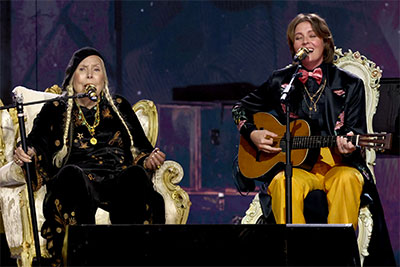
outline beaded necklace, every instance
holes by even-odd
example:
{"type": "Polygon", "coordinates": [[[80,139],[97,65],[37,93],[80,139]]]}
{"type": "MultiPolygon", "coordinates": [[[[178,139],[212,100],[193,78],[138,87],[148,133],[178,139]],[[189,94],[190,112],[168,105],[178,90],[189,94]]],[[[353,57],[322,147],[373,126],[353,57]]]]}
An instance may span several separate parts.
{"type": "Polygon", "coordinates": [[[79,112],[78,118],[81,122],[81,124],[86,126],[89,132],[92,137],[90,140],[90,142],[92,145],[96,145],[97,143],[97,139],[94,137],[95,133],[95,128],[99,125],[100,121],[100,114],[99,101],[97,101],[97,103],[95,107],[94,108],[96,111],[95,115],[95,119],[93,125],[90,125],[87,121],[81,109],[79,104],[75,98],[75,102],[78,108],[78,112],[79,112]]]}

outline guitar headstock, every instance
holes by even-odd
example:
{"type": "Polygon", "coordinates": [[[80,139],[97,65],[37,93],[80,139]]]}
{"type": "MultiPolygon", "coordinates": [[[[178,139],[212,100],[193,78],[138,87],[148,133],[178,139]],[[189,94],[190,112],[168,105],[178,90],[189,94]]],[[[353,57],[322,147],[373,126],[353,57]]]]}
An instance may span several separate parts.
{"type": "Polygon", "coordinates": [[[392,143],[392,134],[390,133],[373,133],[375,134],[371,134],[361,135],[359,136],[358,145],[369,148],[381,151],[383,151],[387,149],[391,149],[392,143]]]}

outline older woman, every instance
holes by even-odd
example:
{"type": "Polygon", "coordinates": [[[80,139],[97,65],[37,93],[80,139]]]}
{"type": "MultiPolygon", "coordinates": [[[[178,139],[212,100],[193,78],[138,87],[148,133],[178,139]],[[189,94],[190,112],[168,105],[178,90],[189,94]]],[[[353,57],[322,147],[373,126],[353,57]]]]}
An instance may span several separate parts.
{"type": "Polygon", "coordinates": [[[128,102],[120,96],[112,97],[109,91],[106,71],[103,58],[97,50],[87,47],[75,52],[68,65],[63,83],[63,88],[69,96],[85,93],[88,89],[92,90],[92,98],[69,98],[67,103],[60,101],[45,104],[35,120],[33,128],[27,139],[29,148],[27,154],[19,147],[15,150],[14,161],[21,166],[26,162],[36,162],[37,184],[47,183],[47,192],[44,203],[44,212],[45,220],[41,232],[42,236],[47,239],[47,247],[57,264],[61,262],[61,250],[67,225],[95,223],[95,210],[100,207],[110,212],[110,219],[113,224],[141,224],[146,221],[152,223],[165,223],[164,203],[162,197],[153,188],[149,173],[160,167],[165,159],[165,154],[157,148],[154,149],[146,137],[139,121],[128,102]]]}
{"type": "MultiPolygon", "coordinates": [[[[299,118],[306,120],[314,127],[314,131],[323,136],[334,136],[360,134],[366,133],[365,103],[364,86],[362,80],[347,72],[338,68],[333,64],[334,50],[334,41],[330,30],[324,19],[315,14],[299,14],[288,25],[287,34],[288,44],[293,57],[300,48],[307,48],[310,54],[301,61],[302,69],[299,71],[303,74],[293,82],[294,87],[289,100],[291,111],[290,117],[294,119],[299,118]]],[[[304,202],[309,194],[316,191],[324,191],[327,195],[320,201],[328,202],[328,214],[324,221],[333,224],[338,223],[342,224],[351,223],[356,230],[362,192],[368,192],[369,196],[375,196],[376,211],[381,211],[379,200],[374,183],[359,149],[342,137],[337,137],[335,149],[322,148],[318,159],[311,169],[294,168],[292,176],[292,207],[293,223],[306,223],[304,202]]],[[[267,112],[272,114],[284,125],[286,120],[285,106],[280,100],[283,90],[290,81],[297,66],[294,64],[288,67],[274,71],[267,81],[259,88],[242,99],[232,108],[233,116],[242,136],[259,150],[265,153],[277,153],[282,149],[273,146],[273,138],[278,136],[273,129],[258,129],[254,123],[253,115],[258,112],[267,112]]],[[[283,167],[266,179],[264,187],[269,205],[263,205],[264,216],[269,216],[271,209],[276,223],[284,224],[286,220],[285,201],[285,178],[283,167]]],[[[378,229],[387,229],[381,219],[378,229]]]]}

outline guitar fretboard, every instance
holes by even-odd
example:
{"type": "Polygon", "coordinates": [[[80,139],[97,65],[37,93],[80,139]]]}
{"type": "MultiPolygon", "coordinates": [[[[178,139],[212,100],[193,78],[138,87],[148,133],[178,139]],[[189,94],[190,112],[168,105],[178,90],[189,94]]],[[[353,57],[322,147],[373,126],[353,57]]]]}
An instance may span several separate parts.
{"type": "MultiPolygon", "coordinates": [[[[292,142],[292,149],[300,149],[315,148],[328,147],[332,147],[336,146],[336,140],[337,136],[294,136],[292,142]]],[[[357,145],[358,134],[353,136],[344,136],[348,139],[347,140],[352,142],[352,143],[357,145]]]]}

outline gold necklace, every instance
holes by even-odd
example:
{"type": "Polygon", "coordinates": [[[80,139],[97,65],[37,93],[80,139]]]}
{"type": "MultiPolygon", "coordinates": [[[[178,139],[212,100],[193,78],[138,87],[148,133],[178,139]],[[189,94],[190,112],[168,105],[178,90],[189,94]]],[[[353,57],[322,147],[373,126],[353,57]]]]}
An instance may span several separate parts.
{"type": "Polygon", "coordinates": [[[323,83],[319,88],[312,96],[305,85],[303,83],[304,89],[310,101],[310,105],[308,104],[306,99],[305,98],[305,102],[309,110],[309,111],[311,115],[311,112],[314,108],[314,112],[317,112],[317,104],[321,97],[326,85],[326,78],[323,83]],[[314,99],[318,94],[318,97],[315,101],[314,99]]]}
{"type": "Polygon", "coordinates": [[[80,119],[82,123],[83,126],[84,124],[87,128],[89,132],[92,137],[90,140],[90,142],[92,145],[96,145],[97,143],[97,139],[94,137],[95,133],[95,128],[99,125],[100,121],[100,115],[99,100],[97,103],[95,107],[94,108],[96,111],[95,116],[95,120],[93,125],[91,127],[87,121],[81,109],[79,104],[75,98],[75,102],[78,108],[79,116],[78,114],[78,119],[80,119]]]}

